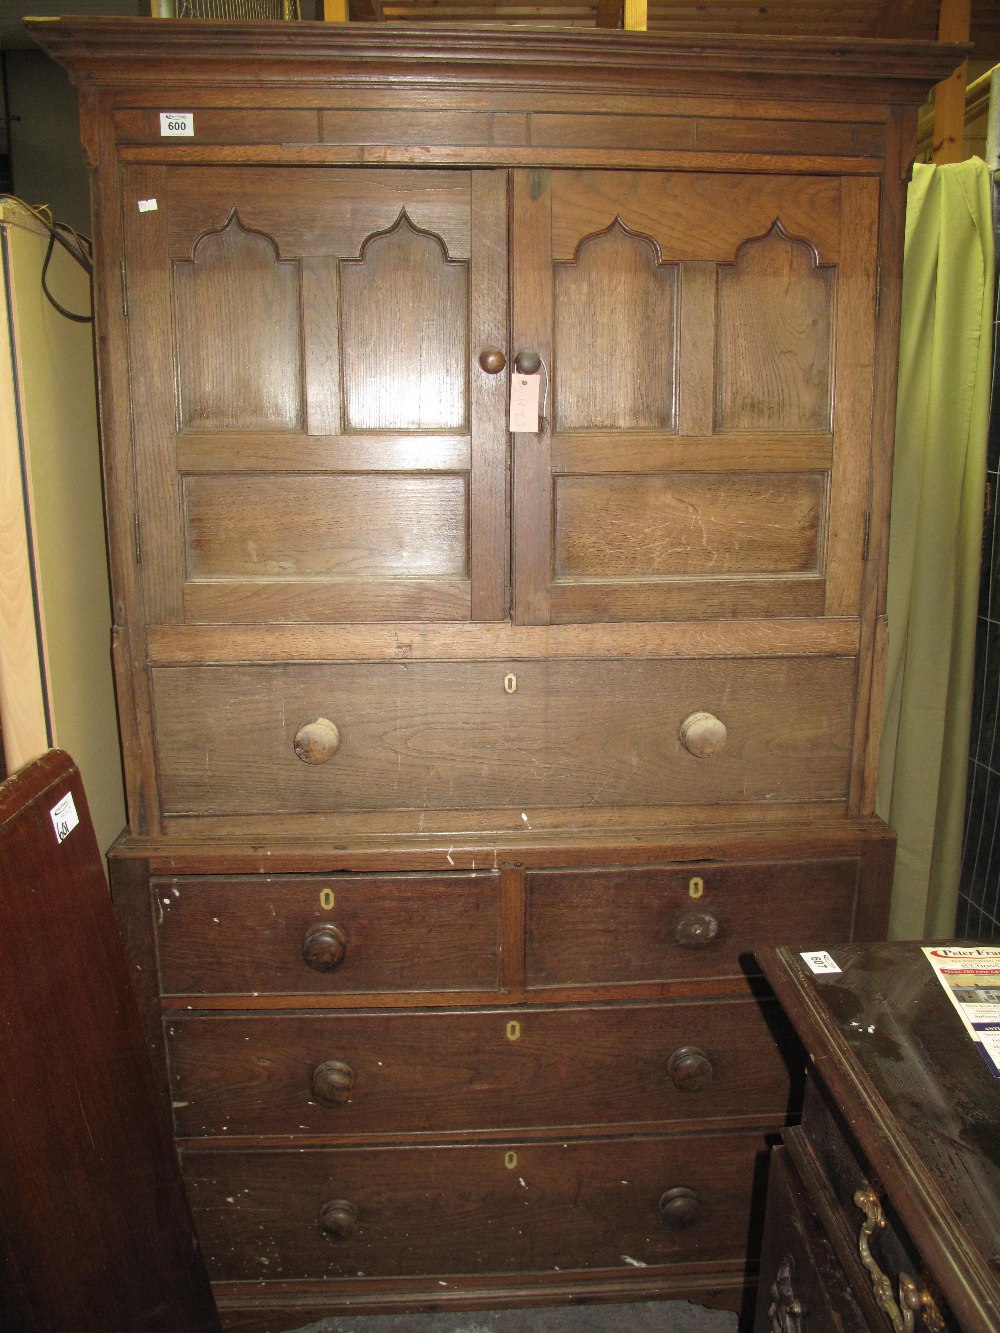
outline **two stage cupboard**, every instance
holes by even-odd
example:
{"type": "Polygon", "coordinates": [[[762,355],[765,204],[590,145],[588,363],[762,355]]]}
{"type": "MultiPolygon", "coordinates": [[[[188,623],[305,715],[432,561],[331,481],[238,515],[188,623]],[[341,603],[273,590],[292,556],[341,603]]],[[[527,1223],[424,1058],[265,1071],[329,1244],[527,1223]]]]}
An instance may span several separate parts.
{"type": "Polygon", "coordinates": [[[739,1309],[753,1283],[767,1146],[798,1105],[793,1041],[750,956],[754,947],[878,938],[885,928],[894,839],[874,815],[903,205],[918,103],[958,56],[936,44],[762,40],[502,29],[55,19],[34,32],[78,83],[95,200],[99,350],[119,698],[131,825],[111,856],[113,889],[216,1295],[229,1328],[277,1331],[333,1312],[681,1296],[739,1309]]]}

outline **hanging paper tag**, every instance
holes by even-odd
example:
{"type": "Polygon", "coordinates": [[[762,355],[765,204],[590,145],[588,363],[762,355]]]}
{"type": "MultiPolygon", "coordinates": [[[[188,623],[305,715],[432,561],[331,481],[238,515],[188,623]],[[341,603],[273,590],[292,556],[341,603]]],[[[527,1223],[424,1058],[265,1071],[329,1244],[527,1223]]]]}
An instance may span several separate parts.
{"type": "Polygon", "coordinates": [[[522,374],[515,372],[511,379],[510,420],[510,431],[518,433],[537,433],[539,429],[539,410],[541,373],[529,374],[522,374]]]}

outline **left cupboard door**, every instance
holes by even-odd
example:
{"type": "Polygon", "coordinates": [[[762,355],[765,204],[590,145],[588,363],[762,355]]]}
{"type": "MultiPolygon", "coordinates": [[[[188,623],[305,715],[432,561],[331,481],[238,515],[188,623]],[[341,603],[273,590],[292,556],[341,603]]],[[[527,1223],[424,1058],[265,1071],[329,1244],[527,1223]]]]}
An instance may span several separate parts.
{"type": "Polygon", "coordinates": [[[142,165],[125,169],[123,222],[141,583],[146,624],[441,621],[500,620],[507,614],[509,553],[507,498],[506,370],[489,351],[505,352],[507,335],[506,176],[499,172],[142,165]]]}

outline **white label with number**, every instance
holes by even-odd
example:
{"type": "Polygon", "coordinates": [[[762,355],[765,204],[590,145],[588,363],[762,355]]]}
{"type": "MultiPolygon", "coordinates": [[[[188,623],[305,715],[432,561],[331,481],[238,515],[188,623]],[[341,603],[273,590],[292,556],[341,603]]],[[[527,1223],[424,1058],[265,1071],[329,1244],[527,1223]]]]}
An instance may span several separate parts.
{"type": "Polygon", "coordinates": [[[827,974],[840,973],[842,970],[828,952],[822,951],[812,951],[799,954],[814,974],[827,974]]]}
{"type": "Polygon", "coordinates": [[[194,137],[194,132],[193,112],[160,112],[160,137],[194,137]]]}
{"type": "Polygon", "coordinates": [[[49,811],[58,844],[62,843],[69,834],[79,823],[79,819],[72,793],[67,794],[49,811]]]}

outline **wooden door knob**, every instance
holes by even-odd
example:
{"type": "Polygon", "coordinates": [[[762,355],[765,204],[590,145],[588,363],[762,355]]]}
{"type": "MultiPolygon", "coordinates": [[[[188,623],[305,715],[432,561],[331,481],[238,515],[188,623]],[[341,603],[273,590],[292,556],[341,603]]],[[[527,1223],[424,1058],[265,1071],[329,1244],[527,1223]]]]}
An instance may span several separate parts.
{"type": "Polygon", "coordinates": [[[714,1068],[710,1059],[701,1049],[693,1046],[685,1046],[674,1051],[668,1060],[668,1072],[674,1085],[680,1090],[686,1092],[697,1092],[709,1086],[714,1079],[714,1068]]]}
{"type": "Polygon", "coordinates": [[[659,1201],[658,1208],[664,1225],[677,1229],[687,1229],[697,1221],[699,1210],[699,1204],[696,1192],[687,1187],[674,1187],[664,1192],[659,1201]]]}
{"type": "Polygon", "coordinates": [[[679,731],[679,738],[681,743],[689,753],[698,758],[708,758],[722,750],[726,744],[728,733],[725,724],[719,719],[709,712],[700,711],[691,714],[682,722],[679,731]]]}
{"type": "Polygon", "coordinates": [[[355,1073],[351,1066],[345,1062],[337,1060],[330,1060],[322,1063],[314,1069],[311,1082],[312,1094],[317,1100],[327,1105],[335,1105],[347,1101],[355,1083],[355,1073]]]}
{"type": "Polygon", "coordinates": [[[674,938],[680,946],[688,948],[700,948],[708,946],[716,939],[719,929],[718,919],[709,911],[690,909],[679,915],[674,925],[674,938]]]}
{"type": "Polygon", "coordinates": [[[515,369],[519,374],[528,375],[535,374],[541,369],[542,361],[538,352],[531,350],[520,350],[515,357],[515,369]]]}
{"type": "Polygon", "coordinates": [[[305,962],[317,971],[332,971],[342,964],[346,956],[348,937],[343,928],[333,923],[318,923],[307,929],[302,948],[302,955],[305,962]]]}
{"type": "Polygon", "coordinates": [[[330,1241],[341,1242],[352,1239],[358,1231],[360,1222],[360,1214],[357,1206],[350,1201],[336,1198],[324,1204],[319,1214],[319,1229],[330,1241]]]}
{"type": "Polygon", "coordinates": [[[334,723],[325,718],[318,718],[301,726],[296,733],[294,740],[294,752],[302,762],[312,765],[324,764],[335,755],[340,746],[341,740],[339,730],[334,723]]]}
{"type": "Polygon", "coordinates": [[[500,373],[506,368],[506,357],[500,349],[492,347],[481,350],[478,359],[481,368],[486,374],[495,375],[500,373]]]}

